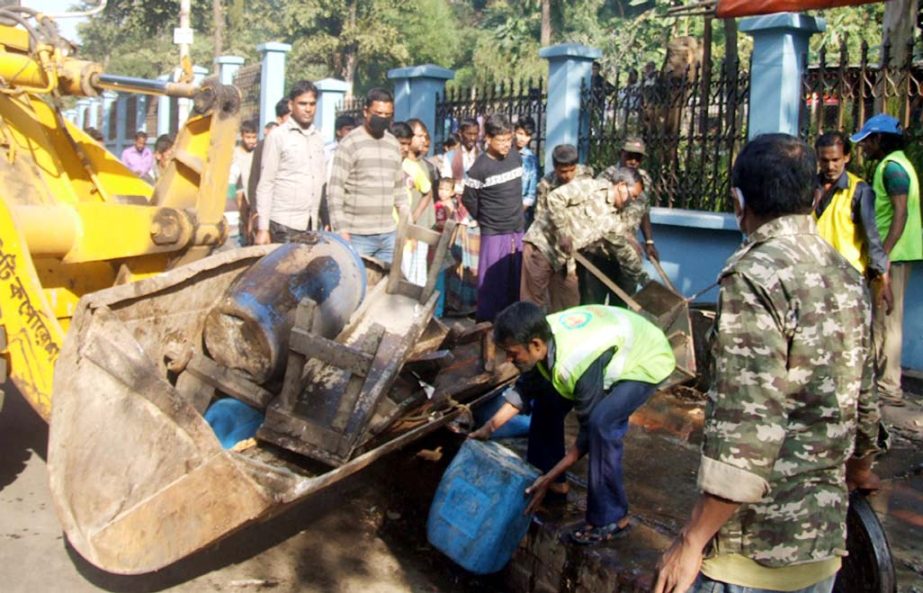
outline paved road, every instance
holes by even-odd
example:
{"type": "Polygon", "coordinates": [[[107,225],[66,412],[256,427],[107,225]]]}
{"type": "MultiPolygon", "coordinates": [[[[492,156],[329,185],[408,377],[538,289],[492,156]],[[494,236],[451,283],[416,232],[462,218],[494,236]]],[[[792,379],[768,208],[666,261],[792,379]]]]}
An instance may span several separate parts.
{"type": "MultiPolygon", "coordinates": [[[[102,591],[133,593],[163,591],[191,593],[260,591],[314,593],[406,593],[473,590],[453,568],[424,545],[391,535],[405,531],[409,519],[388,507],[394,497],[378,491],[373,482],[374,474],[362,474],[262,525],[248,528],[209,550],[152,575],[127,577],[105,573],[90,565],[68,546],[53,511],[45,469],[47,428],[15,391],[9,390],[0,417],[0,589],[5,593],[88,593],[102,591]]],[[[415,463],[411,453],[396,457],[394,463],[415,463]]]]}

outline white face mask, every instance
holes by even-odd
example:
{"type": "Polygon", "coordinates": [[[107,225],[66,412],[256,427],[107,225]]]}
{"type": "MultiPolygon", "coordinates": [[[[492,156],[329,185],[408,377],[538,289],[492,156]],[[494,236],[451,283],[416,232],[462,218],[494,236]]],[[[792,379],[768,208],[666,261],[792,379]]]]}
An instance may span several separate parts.
{"type": "Polygon", "coordinates": [[[748,235],[743,228],[743,215],[746,202],[742,192],[738,187],[733,187],[732,192],[736,199],[739,207],[738,211],[734,213],[739,228],[743,236],[743,240],[745,243],[748,239],[748,235]]]}
{"type": "Polygon", "coordinates": [[[733,187],[732,191],[738,203],[739,208],[738,213],[734,213],[739,227],[743,232],[742,225],[743,213],[745,206],[746,202],[743,194],[741,190],[737,187],[733,187]]]}

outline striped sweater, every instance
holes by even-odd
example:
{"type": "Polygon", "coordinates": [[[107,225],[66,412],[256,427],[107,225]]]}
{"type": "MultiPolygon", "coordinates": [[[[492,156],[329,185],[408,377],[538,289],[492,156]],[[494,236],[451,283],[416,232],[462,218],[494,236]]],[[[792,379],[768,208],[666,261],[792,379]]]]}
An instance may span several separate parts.
{"type": "Polygon", "coordinates": [[[334,156],[327,193],[331,225],[334,231],[346,231],[352,234],[364,235],[391,232],[395,230],[396,226],[393,210],[408,207],[407,194],[402,182],[402,161],[397,140],[387,131],[381,139],[373,138],[363,126],[359,126],[342,139],[334,156]]]}

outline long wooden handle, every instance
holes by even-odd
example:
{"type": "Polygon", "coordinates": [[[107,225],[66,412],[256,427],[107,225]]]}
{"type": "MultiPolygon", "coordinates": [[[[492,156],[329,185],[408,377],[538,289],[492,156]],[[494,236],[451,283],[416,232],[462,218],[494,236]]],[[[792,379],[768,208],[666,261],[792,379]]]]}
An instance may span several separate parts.
{"type": "Polygon", "coordinates": [[[665,272],[660,263],[656,258],[649,258],[650,262],[659,274],[664,285],[672,291],[678,293],[675,287],[670,280],[668,276],[665,272]]]}
{"type": "Polygon", "coordinates": [[[637,302],[585,257],[577,251],[574,255],[575,260],[582,265],[611,290],[635,312],[639,312],[643,309],[637,302]]]}

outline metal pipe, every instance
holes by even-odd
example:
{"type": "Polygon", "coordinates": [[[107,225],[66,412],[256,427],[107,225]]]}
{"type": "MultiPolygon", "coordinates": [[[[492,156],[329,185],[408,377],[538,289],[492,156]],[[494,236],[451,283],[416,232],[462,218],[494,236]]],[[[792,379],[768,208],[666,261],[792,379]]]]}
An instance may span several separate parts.
{"type": "Polygon", "coordinates": [[[46,14],[45,16],[55,19],[75,18],[82,17],[89,17],[97,15],[105,9],[107,4],[107,0],[102,0],[97,7],[83,11],[59,13],[55,14],[46,14]]]}
{"type": "Polygon", "coordinates": [[[193,98],[200,88],[196,85],[147,79],[109,74],[96,74],[92,82],[93,86],[99,90],[111,90],[119,92],[128,92],[186,98],[193,98]]]}

